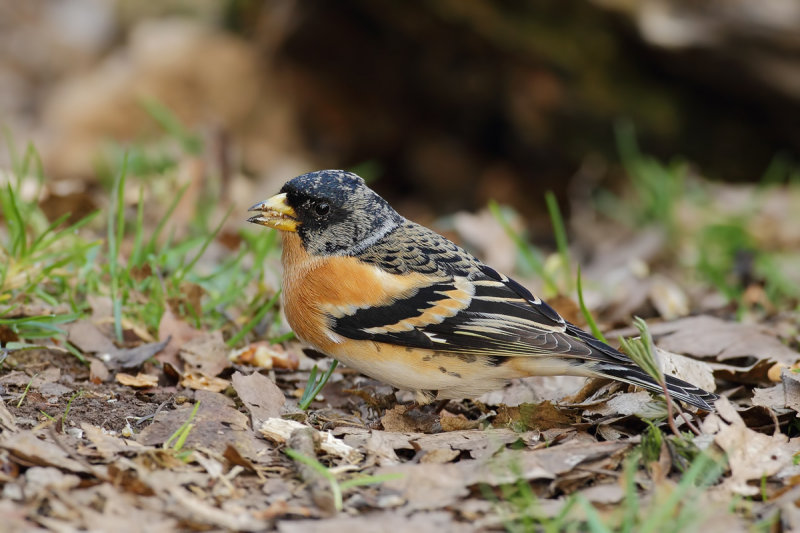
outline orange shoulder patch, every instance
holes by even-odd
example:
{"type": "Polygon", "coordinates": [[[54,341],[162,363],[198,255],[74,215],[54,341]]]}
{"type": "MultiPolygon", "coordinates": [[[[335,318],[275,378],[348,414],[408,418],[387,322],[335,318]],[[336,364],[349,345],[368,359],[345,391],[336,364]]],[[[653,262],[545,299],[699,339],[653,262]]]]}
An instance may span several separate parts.
{"type": "Polygon", "coordinates": [[[387,305],[412,294],[421,287],[426,286],[437,280],[417,273],[399,275],[387,273],[379,268],[350,257],[337,256],[327,257],[311,256],[304,249],[297,233],[282,233],[284,277],[283,299],[285,312],[290,325],[298,336],[323,351],[329,350],[332,344],[338,344],[337,336],[329,330],[324,314],[338,317],[353,313],[358,309],[387,305]]]}

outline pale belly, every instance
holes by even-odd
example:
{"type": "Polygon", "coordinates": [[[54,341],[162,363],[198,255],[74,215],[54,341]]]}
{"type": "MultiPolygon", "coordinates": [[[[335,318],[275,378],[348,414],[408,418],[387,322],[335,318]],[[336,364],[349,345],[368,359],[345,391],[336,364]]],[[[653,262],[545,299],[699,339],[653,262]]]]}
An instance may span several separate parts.
{"type": "Polygon", "coordinates": [[[328,351],[335,358],[366,375],[400,389],[414,391],[437,391],[438,398],[447,399],[474,398],[486,392],[501,388],[509,378],[522,377],[519,372],[510,367],[486,365],[486,358],[481,357],[434,353],[424,350],[393,346],[380,343],[362,341],[357,343],[345,342],[328,351]]]}

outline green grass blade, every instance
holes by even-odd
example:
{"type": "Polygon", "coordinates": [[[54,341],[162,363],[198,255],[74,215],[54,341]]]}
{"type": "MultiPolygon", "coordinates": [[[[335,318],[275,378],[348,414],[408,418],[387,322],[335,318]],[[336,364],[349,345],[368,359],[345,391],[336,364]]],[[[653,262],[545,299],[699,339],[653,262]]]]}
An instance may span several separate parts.
{"type": "Polygon", "coordinates": [[[144,190],[144,186],[140,184],[137,206],[137,212],[135,228],[134,242],[128,266],[128,273],[130,274],[131,269],[135,266],[141,266],[143,259],[143,244],[144,212],[143,214],[144,205],[143,198],[144,190]]]}
{"type": "Polygon", "coordinates": [[[178,282],[182,281],[188,272],[190,272],[202,256],[221,230],[225,222],[232,212],[234,206],[231,206],[212,233],[205,239],[200,249],[193,259],[191,260],[189,264],[181,268],[176,272],[175,277],[176,281],[178,282]]]}
{"type": "MultiPolygon", "coordinates": [[[[278,344],[296,339],[296,334],[292,331],[283,334],[269,340],[269,344],[278,344]]],[[[795,370],[800,372],[800,369],[795,370]]]]}
{"type": "Polygon", "coordinates": [[[285,448],[284,453],[294,460],[302,463],[310,467],[329,482],[334,502],[334,506],[337,511],[341,511],[343,507],[342,489],[335,477],[330,471],[315,458],[307,456],[291,448],[285,448]]]}
{"type": "Polygon", "coordinates": [[[192,410],[189,416],[185,422],[163,443],[162,448],[167,449],[171,447],[177,452],[182,448],[193,426],[192,422],[198,411],[200,405],[200,401],[197,401],[194,405],[192,410]],[[175,444],[173,445],[173,440],[175,444]]]}
{"type": "Polygon", "coordinates": [[[185,194],[192,182],[188,182],[180,188],[170,204],[164,215],[159,221],[145,248],[145,255],[154,253],[158,239],[166,224],[172,215],[178,204],[185,194]]]}
{"type": "Polygon", "coordinates": [[[383,483],[389,481],[400,479],[404,477],[404,473],[388,473],[386,474],[361,476],[340,482],[340,486],[342,490],[354,487],[372,485],[383,483]]]}
{"type": "Polygon", "coordinates": [[[658,532],[674,513],[679,504],[687,498],[691,489],[695,488],[696,482],[711,464],[714,463],[713,459],[702,452],[693,462],[690,468],[684,475],[681,481],[676,488],[672,491],[667,499],[650,511],[647,518],[638,530],[641,533],[654,533],[658,532]]]}
{"type": "Polygon", "coordinates": [[[51,233],[59,226],[65,222],[69,217],[71,213],[65,213],[47,226],[36,238],[34,238],[30,245],[31,253],[35,253],[39,248],[46,237],[51,233]]]}
{"type": "Polygon", "coordinates": [[[280,291],[277,291],[265,305],[261,307],[254,317],[236,334],[227,341],[226,345],[230,347],[234,346],[243,339],[245,335],[251,331],[257,324],[259,324],[268,311],[274,308],[280,296],[280,291]]]}
{"type": "Polygon", "coordinates": [[[555,194],[551,191],[546,191],[545,198],[553,229],[558,251],[562,262],[562,266],[565,270],[566,275],[566,279],[571,281],[573,278],[566,229],[555,194]]]}
{"type": "Polygon", "coordinates": [[[75,399],[79,398],[83,395],[84,391],[82,389],[73,393],[68,401],[66,408],[62,416],[62,427],[66,425],[66,420],[71,409],[72,404],[75,399]]]}
{"type": "Polygon", "coordinates": [[[20,211],[16,192],[9,182],[7,185],[7,201],[4,206],[4,211],[8,212],[8,219],[9,231],[12,237],[12,243],[10,252],[12,256],[23,257],[27,255],[27,242],[26,225],[23,217],[20,211]]]}
{"type": "Polygon", "coordinates": [[[107,232],[109,255],[108,259],[111,282],[111,295],[115,334],[119,342],[123,341],[122,324],[122,300],[120,292],[121,286],[119,272],[119,256],[122,239],[124,235],[124,189],[127,171],[127,153],[123,156],[122,167],[115,180],[112,196],[115,198],[115,203],[109,214],[107,232]]]}
{"type": "Polygon", "coordinates": [[[97,210],[87,215],[71,225],[56,232],[47,240],[42,240],[36,247],[37,249],[46,250],[55,243],[66,236],[74,234],[80,229],[93,221],[96,217],[100,215],[101,211],[97,210]]]}
{"type": "Polygon", "coordinates": [[[589,530],[593,533],[613,533],[611,529],[604,524],[600,516],[596,510],[586,498],[579,493],[576,497],[577,502],[583,509],[587,517],[587,523],[589,530]]]}
{"type": "Polygon", "coordinates": [[[314,365],[305,389],[298,406],[302,410],[306,410],[314,400],[327,382],[338,365],[338,360],[334,359],[328,369],[317,384],[316,381],[317,365],[314,365]]]}
{"type": "Polygon", "coordinates": [[[38,375],[38,372],[31,377],[26,386],[16,406],[18,408],[20,408],[23,402],[26,397],[29,390],[33,381],[38,375]]]}
{"type": "Polygon", "coordinates": [[[525,241],[511,226],[504,216],[498,204],[493,200],[489,200],[488,207],[491,213],[514,243],[517,248],[529,266],[543,281],[546,291],[552,294],[558,294],[558,288],[555,281],[545,268],[543,259],[533,251],[533,250],[525,241]]]}
{"type": "Polygon", "coordinates": [[[588,325],[593,336],[605,343],[609,344],[598,326],[593,316],[585,303],[582,288],[581,268],[578,264],[576,281],[579,306],[581,311],[588,325]]]}
{"type": "Polygon", "coordinates": [[[630,339],[620,338],[620,344],[625,352],[632,360],[660,384],[664,381],[664,377],[663,372],[655,357],[653,340],[646,323],[641,317],[634,317],[634,324],[639,331],[641,336],[640,339],[630,339]]]}
{"type": "Polygon", "coordinates": [[[142,99],[140,103],[145,110],[164,130],[169,135],[175,138],[179,141],[186,152],[192,154],[201,154],[203,147],[202,140],[196,135],[190,132],[170,109],[155,98],[142,99]]]}

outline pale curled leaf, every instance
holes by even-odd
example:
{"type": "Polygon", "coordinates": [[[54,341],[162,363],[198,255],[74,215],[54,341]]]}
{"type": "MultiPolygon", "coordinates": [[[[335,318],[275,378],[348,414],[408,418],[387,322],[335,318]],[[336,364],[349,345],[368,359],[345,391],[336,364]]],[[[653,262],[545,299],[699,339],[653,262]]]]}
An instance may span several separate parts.
{"type": "Polygon", "coordinates": [[[715,403],[718,412],[712,413],[703,421],[702,428],[705,433],[712,434],[714,441],[727,455],[732,475],[723,482],[723,487],[732,492],[744,495],[755,495],[759,493],[759,486],[751,485],[749,482],[771,476],[792,463],[792,455],[800,449],[799,439],[789,440],[784,434],[767,435],[749,429],[730,401],[723,397],[715,403]]]}
{"type": "Polygon", "coordinates": [[[708,363],[678,354],[656,347],[657,360],[661,363],[663,372],[688,382],[710,392],[716,391],[716,384],[711,366],[708,363]]]}
{"type": "MultiPolygon", "coordinates": [[[[288,440],[294,430],[309,427],[299,422],[278,418],[270,418],[263,423],[259,429],[260,433],[269,439],[275,442],[284,443],[288,440]]],[[[332,435],[329,431],[320,431],[321,442],[320,446],[322,450],[329,454],[346,460],[351,463],[358,463],[364,456],[358,451],[332,435]]]]}
{"type": "Polygon", "coordinates": [[[213,392],[220,392],[228,388],[230,381],[216,377],[211,377],[198,373],[189,371],[184,374],[180,382],[182,386],[196,390],[201,390],[213,392]]]}
{"type": "Polygon", "coordinates": [[[237,364],[246,364],[265,369],[277,368],[297,370],[299,366],[299,359],[295,353],[287,350],[280,344],[272,344],[267,341],[257,341],[239,349],[231,350],[228,354],[228,359],[237,364]]]}
{"type": "Polygon", "coordinates": [[[158,376],[143,373],[139,373],[135,376],[126,373],[118,372],[115,377],[116,381],[123,385],[138,388],[147,388],[156,386],[158,383],[158,376]]]}
{"type": "Polygon", "coordinates": [[[649,292],[649,299],[660,315],[665,320],[673,320],[688,315],[690,311],[690,305],[689,300],[684,290],[675,282],[663,276],[657,275],[650,281],[649,292]]]}

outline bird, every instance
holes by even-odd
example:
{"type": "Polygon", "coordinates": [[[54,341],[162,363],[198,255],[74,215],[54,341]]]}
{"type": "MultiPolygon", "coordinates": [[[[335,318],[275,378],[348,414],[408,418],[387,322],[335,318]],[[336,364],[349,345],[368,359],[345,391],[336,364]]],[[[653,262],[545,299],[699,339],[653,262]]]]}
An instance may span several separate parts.
{"type": "MultiPolygon", "coordinates": [[[[322,170],[304,174],[285,182],[279,193],[250,207],[248,222],[281,230],[283,275],[282,306],[289,324],[300,341],[368,376],[402,390],[412,391],[418,406],[441,400],[472,398],[503,387],[510,379],[541,375],[563,375],[609,378],[663,394],[663,387],[624,354],[571,323],[518,282],[487,265],[445,237],[400,215],[357,174],[341,170],[322,170]]],[[[671,397],[710,412],[718,396],[672,376],[664,376],[671,397]]]]}

